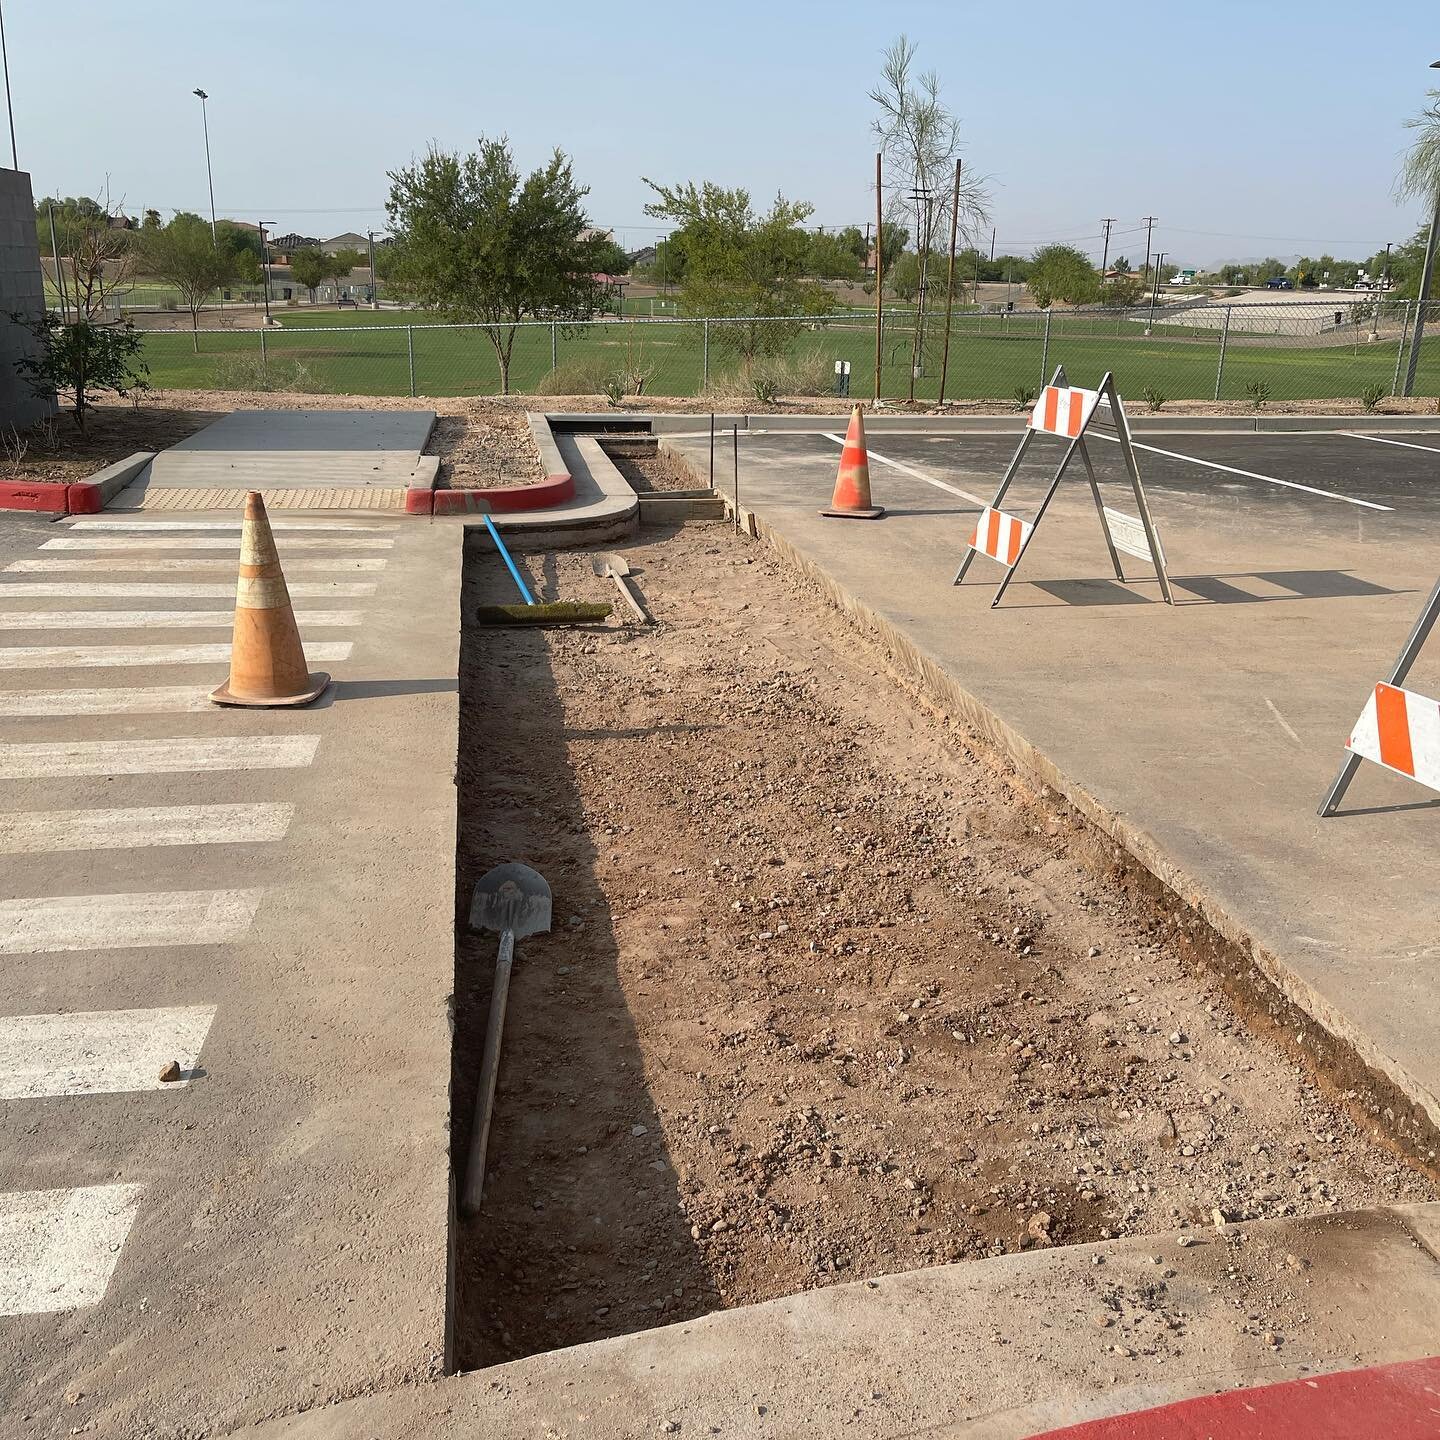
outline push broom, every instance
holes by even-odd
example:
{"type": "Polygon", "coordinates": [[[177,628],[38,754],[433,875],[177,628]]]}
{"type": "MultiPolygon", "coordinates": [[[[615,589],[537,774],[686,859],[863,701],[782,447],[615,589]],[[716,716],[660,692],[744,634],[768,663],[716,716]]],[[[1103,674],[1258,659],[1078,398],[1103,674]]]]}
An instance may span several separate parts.
{"type": "Polygon", "coordinates": [[[612,613],[610,604],[561,601],[537,603],[516,566],[498,531],[488,515],[482,515],[482,519],[521,595],[521,603],[482,605],[477,608],[476,617],[479,624],[506,626],[534,624],[561,624],[603,620],[612,613]]]}

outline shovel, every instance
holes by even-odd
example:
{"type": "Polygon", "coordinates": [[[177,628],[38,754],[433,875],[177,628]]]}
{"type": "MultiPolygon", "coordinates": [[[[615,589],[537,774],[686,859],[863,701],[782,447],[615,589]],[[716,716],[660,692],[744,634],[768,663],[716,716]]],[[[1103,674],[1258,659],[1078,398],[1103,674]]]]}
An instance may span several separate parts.
{"type": "Polygon", "coordinates": [[[551,930],[551,890],[542,876],[529,867],[515,862],[493,868],[478,882],[473,893],[469,922],[471,930],[499,932],[501,937],[494,976],[470,1146],[461,1201],[461,1213],[469,1218],[479,1211],[482,1196],[488,1138],[494,1102],[509,985],[516,939],[551,930]]]}
{"type": "Polygon", "coordinates": [[[592,558],[592,571],[598,577],[608,577],[613,579],[622,597],[630,609],[642,623],[651,623],[651,618],[632,590],[627,579],[631,571],[624,558],[614,553],[605,553],[592,558]]]}

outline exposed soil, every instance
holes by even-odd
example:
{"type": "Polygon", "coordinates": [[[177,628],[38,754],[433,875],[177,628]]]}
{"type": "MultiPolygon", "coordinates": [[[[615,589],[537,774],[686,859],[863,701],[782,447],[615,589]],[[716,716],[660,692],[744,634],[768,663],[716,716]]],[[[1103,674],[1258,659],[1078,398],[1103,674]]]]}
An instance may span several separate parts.
{"type": "MultiPolygon", "coordinates": [[[[1397,1159],[1361,1108],[1301,1065],[1278,1028],[1244,1021],[1202,959],[1208,945],[1199,921],[1129,880],[1116,852],[1052,794],[1037,795],[971,735],[908,696],[880,654],[765,548],[716,526],[652,533],[623,551],[659,626],[466,631],[462,676],[459,902],[491,864],[518,858],[539,868],[554,889],[555,933],[521,942],[510,998],[483,1213],[460,1233],[458,1362],[467,1369],[833,1283],[1037,1246],[1435,1197],[1435,1186],[1397,1159]]],[[[495,951],[494,937],[462,937],[457,950],[454,1144],[464,1156],[495,951]]],[[[522,561],[548,598],[613,599],[583,551],[522,561]]],[[[476,549],[467,570],[466,604],[509,597],[495,558],[476,549]]],[[[1301,1314],[1266,1320],[1298,1328],[1301,1314]]]]}
{"type": "Polygon", "coordinates": [[[624,438],[606,437],[600,441],[601,447],[633,489],[642,494],[703,488],[703,484],[683,462],[660,448],[657,440],[647,437],[624,438]]]}

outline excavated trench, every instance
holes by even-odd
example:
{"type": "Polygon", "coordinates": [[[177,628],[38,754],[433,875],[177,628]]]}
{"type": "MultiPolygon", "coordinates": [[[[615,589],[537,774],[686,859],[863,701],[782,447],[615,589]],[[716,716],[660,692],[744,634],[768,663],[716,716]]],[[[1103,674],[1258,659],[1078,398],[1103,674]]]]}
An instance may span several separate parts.
{"type": "MultiPolygon", "coordinates": [[[[510,996],[483,1211],[457,1232],[456,1363],[468,1369],[825,1285],[1040,1246],[1437,1197],[1434,1181],[1399,1141],[1405,1110],[1344,1051],[1276,997],[1251,966],[1052,793],[1036,793],[1000,759],[904,688],[883,657],[767,548],[717,526],[646,532],[624,552],[659,625],[501,631],[472,623],[476,603],[509,598],[502,567],[477,543],[466,563],[460,760],[459,914],[480,874],[502,860],[523,860],[546,875],[555,897],[553,933],[521,942],[510,996]]],[[[458,1170],[467,1149],[496,942],[462,931],[456,947],[453,1146],[458,1170]]],[[[547,597],[611,599],[585,551],[526,557],[522,566],[547,597]]]]}

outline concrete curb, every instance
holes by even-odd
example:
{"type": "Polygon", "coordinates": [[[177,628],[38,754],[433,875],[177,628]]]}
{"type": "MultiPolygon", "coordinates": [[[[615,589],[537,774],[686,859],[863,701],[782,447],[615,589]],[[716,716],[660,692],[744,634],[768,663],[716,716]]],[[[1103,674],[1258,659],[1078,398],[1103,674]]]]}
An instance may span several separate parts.
{"type": "Polygon", "coordinates": [[[1433,1247],[1440,1205],[1419,1205],[1200,1229],[1014,1254],[847,1283],[579,1346],[269,1421],[245,1433],[253,1440],[339,1440],[357,1434],[448,1440],[481,1433],[494,1440],[556,1434],[615,1440],[648,1434],[724,1435],[731,1440],[929,1435],[944,1440],[1021,1440],[1058,1425],[1130,1413],[1201,1395],[1430,1356],[1440,1332],[1440,1269],[1433,1247]],[[1259,1291],[1276,1318],[1265,1324],[1240,1324],[1259,1291]]]}
{"type": "Polygon", "coordinates": [[[525,485],[476,490],[450,490],[438,488],[439,457],[425,456],[417,470],[417,482],[406,491],[406,514],[434,516],[478,514],[522,514],[561,505],[576,498],[575,483],[562,458],[547,416],[537,412],[527,412],[527,420],[546,475],[542,480],[525,485]]]}
{"type": "Polygon", "coordinates": [[[39,482],[24,484],[15,482],[0,484],[0,509],[57,514],[95,514],[104,509],[111,499],[134,480],[154,460],[154,452],[141,451],[100,470],[86,480],[75,482],[39,482]]]}

